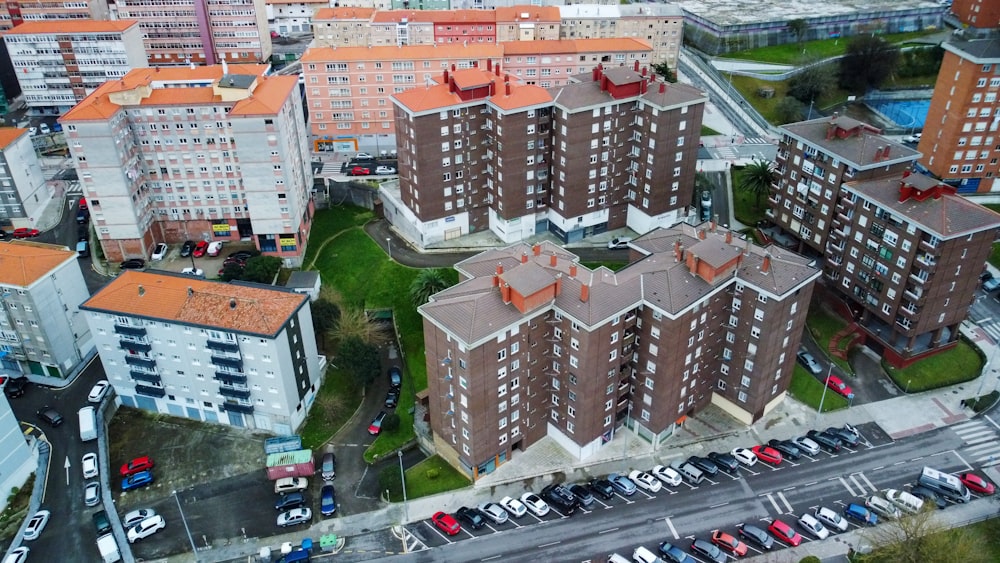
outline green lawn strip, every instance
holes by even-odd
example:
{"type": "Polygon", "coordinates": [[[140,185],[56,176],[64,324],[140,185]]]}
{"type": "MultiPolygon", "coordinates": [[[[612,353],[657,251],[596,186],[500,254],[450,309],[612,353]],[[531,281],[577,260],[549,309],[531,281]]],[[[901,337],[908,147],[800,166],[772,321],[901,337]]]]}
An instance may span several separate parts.
{"type": "Polygon", "coordinates": [[[467,487],[472,484],[470,479],[452,467],[440,456],[433,456],[406,470],[406,486],[408,498],[418,498],[467,487]]]}
{"type": "Polygon", "coordinates": [[[883,367],[888,374],[901,389],[907,389],[911,393],[929,390],[973,380],[980,375],[984,362],[977,349],[963,338],[958,341],[956,346],[948,350],[920,360],[903,369],[893,368],[883,361],[883,367]]]}
{"type": "Polygon", "coordinates": [[[324,381],[303,426],[299,431],[305,448],[313,449],[318,448],[331,438],[350,418],[356,411],[362,400],[361,389],[350,375],[342,370],[330,367],[327,371],[324,381]]]}
{"type": "Polygon", "coordinates": [[[309,265],[320,251],[324,243],[337,233],[349,228],[363,225],[374,217],[374,212],[363,208],[339,206],[328,209],[318,210],[314,217],[310,233],[310,240],[303,263],[309,265]]]}
{"type": "Polygon", "coordinates": [[[737,188],[736,185],[741,168],[732,170],[733,180],[733,210],[736,220],[748,227],[752,228],[761,220],[766,218],[765,212],[768,208],[768,201],[766,196],[761,196],[760,208],[755,208],[756,196],[744,190],[737,188]]]}
{"type": "MultiPolygon", "coordinates": [[[[995,267],[1000,268],[1000,243],[994,243],[992,247],[992,251],[988,259],[988,262],[995,267]]],[[[983,206],[993,211],[1000,213],[1000,204],[983,204],[983,206]]]]}
{"type": "Polygon", "coordinates": [[[597,261],[593,262],[581,262],[580,264],[589,269],[595,270],[603,266],[615,272],[627,265],[627,262],[613,261],[597,261]]]}
{"type": "MultiPolygon", "coordinates": [[[[820,307],[811,307],[806,322],[811,334],[819,347],[825,351],[829,349],[829,344],[834,335],[847,326],[847,322],[833,314],[820,307]]],[[[853,375],[853,370],[848,361],[837,357],[832,357],[825,353],[823,354],[848,373],[853,375]]],[[[838,349],[842,344],[838,343],[838,349]]]]}
{"type": "Polygon", "coordinates": [[[788,391],[791,396],[814,409],[818,409],[822,399],[823,403],[823,412],[827,412],[847,408],[848,404],[847,399],[828,389],[823,398],[824,383],[812,375],[800,365],[796,364],[788,391]]]}
{"type": "MultiPolygon", "coordinates": [[[[831,38],[800,43],[792,43],[737,51],[718,56],[721,58],[738,59],[779,64],[800,64],[804,61],[810,61],[832,57],[844,54],[851,38],[831,38]]],[[[891,34],[880,34],[887,42],[899,45],[907,43],[914,39],[940,32],[937,30],[891,34]]]]}
{"type": "Polygon", "coordinates": [[[707,126],[703,125],[702,124],[701,129],[700,136],[704,137],[707,136],[714,136],[721,135],[721,133],[707,126]]]}

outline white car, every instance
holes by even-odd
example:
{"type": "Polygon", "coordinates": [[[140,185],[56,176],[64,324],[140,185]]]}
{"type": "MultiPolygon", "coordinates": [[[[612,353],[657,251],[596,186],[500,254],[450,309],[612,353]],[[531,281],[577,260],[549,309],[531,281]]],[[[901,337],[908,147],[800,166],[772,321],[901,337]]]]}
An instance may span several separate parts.
{"type": "Polygon", "coordinates": [[[218,256],[221,251],[223,247],[223,241],[215,241],[210,243],[207,249],[207,255],[213,257],[218,256]]]}
{"type": "Polygon", "coordinates": [[[497,524],[504,524],[508,519],[508,514],[503,507],[496,503],[492,502],[488,502],[479,505],[478,508],[485,516],[497,524]]]}
{"type": "Polygon", "coordinates": [[[166,255],[168,250],[168,246],[163,243],[158,243],[154,248],[154,250],[151,256],[151,260],[156,261],[163,260],[166,255]]]}
{"type": "Polygon", "coordinates": [[[99,474],[98,461],[98,457],[96,453],[87,453],[82,458],[82,470],[84,479],[96,478],[99,474]]]}
{"type": "Polygon", "coordinates": [[[877,514],[885,518],[892,519],[899,519],[901,514],[898,508],[887,500],[876,495],[871,495],[865,502],[865,506],[877,514]]]}
{"type": "Polygon", "coordinates": [[[368,153],[361,152],[354,154],[356,155],[352,158],[355,160],[359,160],[374,159],[374,158],[375,157],[368,153]]]}
{"type": "Polygon", "coordinates": [[[105,380],[101,380],[96,383],[91,390],[88,396],[88,402],[95,403],[100,403],[108,391],[110,386],[109,382],[105,380]]]}
{"type": "Polygon", "coordinates": [[[629,473],[629,478],[638,486],[649,492],[655,493],[660,491],[662,487],[661,483],[658,480],[648,473],[643,471],[634,470],[629,473]]]}
{"type": "Polygon", "coordinates": [[[391,166],[387,166],[381,165],[383,166],[377,166],[375,170],[375,175],[395,175],[397,172],[396,168],[391,166]]]}
{"type": "Polygon", "coordinates": [[[23,563],[27,560],[30,549],[27,547],[22,546],[15,549],[11,551],[9,555],[3,560],[3,563],[23,563]]]}
{"type": "Polygon", "coordinates": [[[535,515],[541,517],[549,513],[550,508],[548,504],[538,496],[530,492],[522,494],[520,501],[535,515]]]}
{"type": "Polygon", "coordinates": [[[274,493],[277,494],[300,491],[304,490],[308,488],[308,480],[302,477],[287,477],[276,480],[274,486],[274,493]]]}
{"type": "Polygon", "coordinates": [[[925,501],[908,492],[894,489],[887,489],[884,493],[886,499],[902,511],[912,514],[917,514],[922,508],[925,501]]]}
{"type": "Polygon", "coordinates": [[[828,528],[837,532],[845,532],[848,528],[848,522],[837,512],[826,507],[821,507],[815,510],[814,516],[828,528]]]}
{"type": "Polygon", "coordinates": [[[312,513],[310,508],[297,508],[282,513],[278,515],[276,522],[278,527],[286,527],[301,524],[306,524],[310,522],[312,518],[312,513]]]}
{"type": "Polygon", "coordinates": [[[682,481],[681,475],[675,470],[673,468],[661,465],[657,465],[652,468],[652,474],[659,479],[666,485],[675,487],[680,485],[682,481]]]}
{"type": "Polygon", "coordinates": [[[131,511],[125,514],[122,519],[122,524],[125,529],[130,528],[143,521],[156,515],[155,511],[152,509],[145,508],[131,511]]]}
{"type": "Polygon", "coordinates": [[[518,500],[508,496],[501,499],[499,503],[503,508],[509,512],[511,516],[518,518],[522,517],[527,512],[527,508],[518,500]]]}
{"type": "Polygon", "coordinates": [[[100,495],[100,482],[88,482],[85,487],[85,506],[92,507],[97,505],[101,502],[100,495]]]}
{"type": "Polygon", "coordinates": [[[36,136],[38,133],[38,128],[33,126],[29,128],[29,135],[32,136],[36,136]]]}
{"type": "Polygon", "coordinates": [[[607,249],[623,249],[627,248],[629,243],[633,240],[631,237],[616,237],[607,243],[607,249]]]}
{"type": "Polygon", "coordinates": [[[128,529],[127,534],[127,539],[130,544],[140,539],[146,538],[164,528],[166,524],[162,516],[158,515],[154,515],[139,522],[139,523],[128,529]]]}
{"type": "Polygon", "coordinates": [[[738,462],[745,466],[750,467],[755,465],[758,461],[758,457],[752,450],[745,448],[735,448],[731,451],[731,455],[736,458],[738,462]]]}
{"type": "Polygon", "coordinates": [[[187,275],[198,277],[204,277],[204,270],[200,268],[187,267],[182,269],[181,273],[187,275]]]}
{"type": "Polygon", "coordinates": [[[38,128],[41,134],[46,134],[46,135],[51,133],[51,129],[47,123],[41,123],[38,128]]]}
{"type": "Polygon", "coordinates": [[[28,523],[23,536],[23,540],[34,540],[39,537],[46,525],[51,515],[48,510],[40,510],[33,515],[28,523]]]}
{"type": "Polygon", "coordinates": [[[915,133],[915,134],[904,136],[902,140],[905,143],[916,144],[920,142],[922,134],[920,133],[915,133]]]}
{"type": "Polygon", "coordinates": [[[820,540],[826,539],[829,535],[829,531],[824,527],[822,523],[813,516],[807,513],[801,516],[798,521],[799,525],[810,535],[820,540]]]}
{"type": "Polygon", "coordinates": [[[809,455],[817,455],[820,451],[819,445],[811,439],[803,436],[794,438],[792,441],[800,450],[809,455]]]}

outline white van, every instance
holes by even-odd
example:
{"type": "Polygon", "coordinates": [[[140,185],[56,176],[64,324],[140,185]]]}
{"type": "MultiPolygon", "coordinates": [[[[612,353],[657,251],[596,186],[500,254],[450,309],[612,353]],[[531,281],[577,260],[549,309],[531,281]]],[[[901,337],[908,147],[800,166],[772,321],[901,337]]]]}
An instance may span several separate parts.
{"type": "Polygon", "coordinates": [[[616,553],[612,553],[607,559],[607,563],[632,563],[626,558],[616,553]]]}
{"type": "Polygon", "coordinates": [[[85,442],[97,439],[96,424],[96,416],[94,407],[90,406],[80,408],[78,412],[80,431],[80,439],[85,442]]]}
{"type": "Polygon", "coordinates": [[[970,492],[955,475],[948,474],[928,467],[924,467],[918,480],[918,484],[922,485],[940,494],[949,500],[959,503],[967,503],[970,499],[970,492]]]}
{"type": "Polygon", "coordinates": [[[912,514],[919,513],[923,506],[924,501],[908,492],[894,489],[887,489],[885,492],[885,498],[895,505],[903,511],[912,514]]]}
{"type": "Polygon", "coordinates": [[[658,557],[648,549],[642,546],[638,546],[633,553],[633,559],[634,563],[664,563],[663,560],[658,557]]]}
{"type": "Polygon", "coordinates": [[[680,473],[684,480],[693,485],[699,485],[704,479],[704,475],[702,471],[690,463],[677,460],[671,463],[671,467],[680,473]]]}

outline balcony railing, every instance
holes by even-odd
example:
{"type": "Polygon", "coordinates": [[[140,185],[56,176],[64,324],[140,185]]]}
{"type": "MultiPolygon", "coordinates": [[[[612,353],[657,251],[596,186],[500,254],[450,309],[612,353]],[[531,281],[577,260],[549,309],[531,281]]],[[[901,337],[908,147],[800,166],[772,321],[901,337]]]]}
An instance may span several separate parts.
{"type": "Polygon", "coordinates": [[[156,366],[155,360],[143,358],[138,356],[126,355],[125,360],[126,364],[141,367],[146,369],[155,370],[156,366]]]}
{"type": "Polygon", "coordinates": [[[247,378],[245,374],[241,373],[217,370],[215,373],[214,379],[227,384],[246,384],[247,378]]]}
{"type": "Polygon", "coordinates": [[[145,337],[147,334],[145,327],[133,326],[131,325],[115,324],[114,329],[115,333],[119,334],[132,336],[145,337]]]}
{"type": "Polygon", "coordinates": [[[119,340],[119,345],[122,349],[134,352],[138,352],[147,353],[151,352],[152,347],[151,344],[146,343],[142,343],[126,340],[119,340]]]}
{"type": "Polygon", "coordinates": [[[240,370],[243,368],[242,359],[237,357],[223,356],[213,354],[211,357],[211,362],[213,365],[233,368],[240,370]]]}
{"type": "Polygon", "coordinates": [[[130,369],[129,374],[135,380],[158,384],[162,383],[161,376],[157,373],[153,373],[134,369],[130,369]]]}
{"type": "Polygon", "coordinates": [[[249,388],[241,388],[221,385],[218,390],[220,394],[226,397],[238,399],[248,399],[252,393],[249,388]]]}
{"type": "Polygon", "coordinates": [[[253,414],[253,406],[230,401],[225,401],[222,405],[225,411],[237,412],[247,414],[253,414]]]}
{"type": "Polygon", "coordinates": [[[149,386],[143,385],[136,385],[135,389],[137,394],[153,397],[164,397],[166,393],[164,388],[160,387],[149,386]]]}
{"type": "Polygon", "coordinates": [[[234,353],[238,353],[240,351],[238,342],[225,341],[209,339],[206,343],[207,347],[212,350],[234,353]]]}

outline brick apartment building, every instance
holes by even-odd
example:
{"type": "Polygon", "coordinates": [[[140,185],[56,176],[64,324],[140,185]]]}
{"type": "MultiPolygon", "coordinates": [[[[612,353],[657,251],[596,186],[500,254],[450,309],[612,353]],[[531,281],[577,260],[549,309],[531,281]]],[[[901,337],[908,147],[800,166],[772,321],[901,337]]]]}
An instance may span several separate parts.
{"type": "Polygon", "coordinates": [[[985,29],[994,29],[1000,26],[1000,4],[991,0],[952,0],[949,10],[963,23],[972,28],[985,29]]]}
{"type": "Polygon", "coordinates": [[[83,19],[106,20],[110,19],[109,3],[105,0],[75,2],[55,3],[48,0],[15,0],[0,2],[0,31],[5,31],[20,25],[25,22],[51,20],[64,21],[83,19]]]}
{"type": "Polygon", "coordinates": [[[684,418],[713,403],[749,425],[781,402],[789,384],[813,286],[821,272],[804,257],[778,247],[763,248],[734,238],[733,233],[710,222],[655,230],[632,242],[630,265],[616,273],[604,268],[592,270],[579,265],[576,256],[551,243],[521,244],[484,252],[455,265],[462,282],[437,294],[422,308],[428,379],[427,405],[436,452],[475,479],[511,458],[513,450],[524,450],[543,439],[551,439],[580,460],[595,453],[626,425],[657,447],[684,418]]]}
{"type": "Polygon", "coordinates": [[[148,67],[140,27],[135,20],[107,20],[75,19],[66,21],[43,20],[25,22],[4,34],[3,39],[5,43],[27,106],[32,113],[60,115],[81,101],[107,81],[123,77],[130,69],[148,67]]]}
{"type": "Polygon", "coordinates": [[[156,242],[178,243],[191,239],[230,241],[249,237],[263,253],[280,257],[290,266],[299,264],[305,251],[312,218],[310,151],[296,76],[264,76],[264,65],[193,66],[137,69],[120,79],[106,83],[60,119],[83,190],[90,204],[92,222],[104,254],[111,262],[133,257],[148,258],[156,242]]]}
{"type": "Polygon", "coordinates": [[[926,175],[911,173],[909,169],[919,154],[879,135],[874,128],[850,118],[838,116],[784,125],[777,158],[778,178],[772,189],[770,217],[823,261],[824,282],[849,303],[868,344],[894,365],[903,365],[954,344],[980,282],[978,278],[1000,228],[1000,215],[956,195],[956,189],[926,175]]]}
{"type": "Polygon", "coordinates": [[[294,433],[304,420],[322,382],[325,359],[317,353],[308,296],[272,286],[213,282],[177,273],[125,271],[81,305],[97,345],[103,368],[123,405],[157,413],[284,434],[294,433]]]}
{"type": "Polygon", "coordinates": [[[640,40],[624,38],[616,39],[549,40],[459,44],[321,48],[310,48],[302,58],[303,72],[309,106],[311,133],[321,137],[319,143],[329,142],[349,152],[362,148],[376,151],[397,149],[391,95],[440,81],[441,71],[455,66],[460,69],[485,66],[488,60],[502,61],[507,72],[525,82],[547,88],[566,84],[574,74],[589,72],[597,64],[608,66],[650,64],[650,45],[640,40]]]}
{"type": "Polygon", "coordinates": [[[568,242],[609,230],[627,227],[641,233],[681,222],[692,199],[700,127],[706,96],[689,85],[661,83],[636,62],[632,67],[595,68],[592,73],[577,76],[571,83],[549,89],[519,82],[488,60],[487,68],[446,71],[439,85],[409,90],[395,96],[399,160],[399,183],[384,182],[381,193],[387,219],[414,244],[421,247],[488,228],[507,244],[548,230],[568,242]]]}

